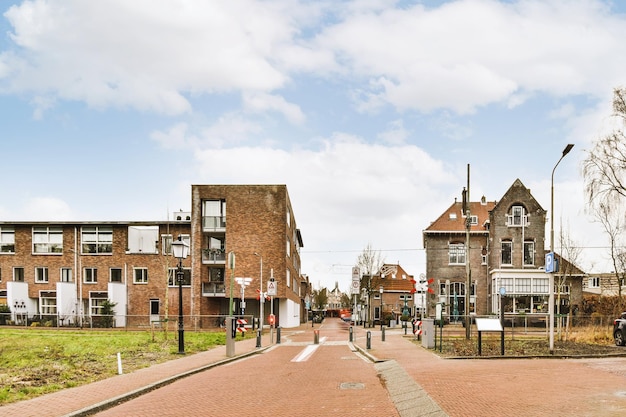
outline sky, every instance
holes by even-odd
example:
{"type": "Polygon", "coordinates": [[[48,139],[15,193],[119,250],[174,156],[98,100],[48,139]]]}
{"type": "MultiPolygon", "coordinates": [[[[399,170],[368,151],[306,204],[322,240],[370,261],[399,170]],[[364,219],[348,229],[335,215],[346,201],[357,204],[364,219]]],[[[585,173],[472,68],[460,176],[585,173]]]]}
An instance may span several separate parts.
{"type": "Polygon", "coordinates": [[[0,165],[4,173],[0,197],[0,219],[7,221],[98,221],[167,220],[174,211],[191,209],[191,184],[286,184],[303,241],[302,270],[317,287],[350,288],[351,268],[368,244],[388,263],[399,263],[411,276],[426,273],[422,232],[458,198],[470,179],[470,200],[498,200],[520,178],[545,210],[550,210],[551,173],[568,142],[576,146],[559,164],[554,176],[554,218],[556,235],[563,229],[583,248],[579,266],[589,272],[606,272],[608,240],[586,210],[581,164],[597,139],[615,127],[610,104],[614,88],[626,85],[626,2],[591,0],[465,0],[443,1],[339,0],[316,1],[282,0],[251,1],[54,0],[0,1],[0,165]]]}

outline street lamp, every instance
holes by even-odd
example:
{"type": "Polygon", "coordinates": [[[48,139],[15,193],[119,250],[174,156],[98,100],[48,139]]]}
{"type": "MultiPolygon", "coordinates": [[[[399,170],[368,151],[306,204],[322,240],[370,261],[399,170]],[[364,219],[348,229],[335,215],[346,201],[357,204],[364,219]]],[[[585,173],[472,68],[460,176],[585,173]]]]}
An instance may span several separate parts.
{"type": "Polygon", "coordinates": [[[179,291],[179,305],[178,328],[178,337],[179,341],[178,354],[184,354],[184,332],[183,315],[182,286],[184,279],[184,272],[182,262],[188,255],[189,249],[189,245],[182,240],[181,236],[179,236],[177,241],[172,242],[171,246],[173,255],[178,261],[178,265],[176,273],[179,291]]]}
{"type": "MultiPolygon", "coordinates": [[[[551,178],[551,210],[550,215],[551,219],[550,234],[550,251],[554,258],[554,174],[557,167],[561,161],[571,150],[574,146],[574,144],[567,144],[562,153],[562,155],[553,168],[551,178]]],[[[554,272],[551,272],[549,276],[549,304],[548,308],[549,314],[549,350],[551,354],[554,352],[554,272]]]]}
{"type": "Polygon", "coordinates": [[[380,314],[381,332],[383,329],[383,297],[384,289],[383,285],[380,285],[379,289],[380,295],[380,305],[381,305],[380,310],[380,314]]]}
{"type": "MultiPolygon", "coordinates": [[[[264,309],[264,302],[265,300],[263,290],[263,278],[262,274],[263,268],[263,260],[262,255],[259,254],[255,252],[254,255],[258,256],[260,259],[260,288],[259,295],[260,309],[259,328],[262,334],[263,329],[264,309]]],[[[257,346],[260,347],[262,346],[257,346]]]]}

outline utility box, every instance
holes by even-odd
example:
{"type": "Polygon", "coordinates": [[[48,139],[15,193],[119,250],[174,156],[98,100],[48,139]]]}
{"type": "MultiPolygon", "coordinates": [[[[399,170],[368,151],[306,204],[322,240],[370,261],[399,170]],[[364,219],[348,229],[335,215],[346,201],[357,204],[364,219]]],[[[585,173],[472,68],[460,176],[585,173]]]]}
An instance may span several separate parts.
{"type": "Polygon", "coordinates": [[[426,348],[431,349],[435,347],[435,341],[436,333],[435,324],[435,320],[430,318],[422,319],[422,346],[426,348]]]}

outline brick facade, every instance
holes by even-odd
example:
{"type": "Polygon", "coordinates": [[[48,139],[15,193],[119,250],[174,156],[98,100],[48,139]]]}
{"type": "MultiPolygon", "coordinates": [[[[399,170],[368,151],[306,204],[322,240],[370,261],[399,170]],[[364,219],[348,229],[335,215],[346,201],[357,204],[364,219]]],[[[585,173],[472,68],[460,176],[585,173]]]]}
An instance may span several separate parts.
{"type": "MultiPolygon", "coordinates": [[[[251,277],[252,281],[245,291],[246,314],[259,314],[260,262],[263,257],[263,290],[267,292],[267,283],[273,271],[277,292],[274,302],[274,314],[279,318],[284,315],[283,326],[298,325],[307,318],[302,312],[308,281],[300,274],[300,250],[302,242],[285,185],[193,185],[192,190],[192,209],[190,213],[178,213],[171,221],[146,222],[0,222],[0,233],[15,241],[0,252],[0,303],[6,302],[12,310],[24,309],[29,316],[38,315],[42,310],[43,297],[56,306],[56,315],[73,324],[82,316],[89,317],[95,310],[96,297],[104,297],[116,303],[117,325],[149,325],[153,321],[178,315],[178,288],[174,272],[179,262],[168,252],[168,242],[181,236],[190,241],[190,256],[183,261],[186,279],[191,279],[191,285],[183,285],[183,314],[194,316],[193,326],[210,327],[220,323],[215,316],[228,314],[231,290],[231,277],[251,277]],[[203,204],[206,199],[224,201],[226,226],[207,232],[203,225],[203,204]],[[41,228],[51,228],[62,235],[62,246],[57,241],[55,250],[44,249],[45,253],[37,253],[34,242],[43,239],[33,233],[41,228]],[[89,239],[101,239],[103,253],[92,253],[93,247],[84,246],[89,239]],[[36,269],[47,268],[47,282],[36,282],[36,269]],[[228,252],[235,252],[235,271],[227,269],[228,252]],[[62,282],[61,268],[71,271],[71,282],[62,282]],[[222,245],[210,247],[211,232],[222,245]],[[23,283],[20,275],[14,278],[14,268],[23,268],[23,283]],[[208,286],[210,268],[214,268],[212,286],[208,286]],[[96,238],[92,229],[103,231],[100,237],[96,238]]],[[[235,282],[233,289],[234,304],[239,308],[240,288],[235,282]]],[[[267,315],[273,309],[269,302],[265,306],[267,315]]]]}

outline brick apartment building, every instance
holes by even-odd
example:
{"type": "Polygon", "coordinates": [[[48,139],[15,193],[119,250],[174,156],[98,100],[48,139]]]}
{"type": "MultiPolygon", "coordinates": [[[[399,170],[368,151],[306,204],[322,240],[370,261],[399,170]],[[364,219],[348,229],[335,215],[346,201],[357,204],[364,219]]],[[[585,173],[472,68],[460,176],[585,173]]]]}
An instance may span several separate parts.
{"type": "Polygon", "coordinates": [[[175,277],[177,260],[171,256],[171,242],[180,237],[190,245],[190,256],[184,260],[183,314],[191,317],[193,326],[204,328],[216,326],[228,311],[232,294],[235,313],[258,316],[261,309],[260,291],[267,292],[269,279],[277,294],[265,306],[265,316],[272,312],[276,315],[277,323],[284,327],[296,326],[306,319],[304,300],[309,290],[308,280],[300,272],[300,250],[303,244],[285,185],[192,185],[191,212],[175,213],[173,220],[150,222],[0,222],[0,304],[7,303],[15,322],[36,317],[47,318],[60,325],[74,325],[99,318],[105,301],[115,303],[115,326],[120,327],[152,324],[178,315],[178,287],[175,277]],[[236,278],[251,278],[243,294],[236,278]],[[235,267],[232,271],[227,264],[229,252],[234,254],[235,267]]]}
{"type": "Polygon", "coordinates": [[[399,264],[384,264],[376,275],[370,276],[366,275],[362,276],[360,282],[361,294],[360,319],[374,324],[379,323],[381,319],[386,320],[390,319],[398,322],[400,318],[405,312],[413,318],[416,314],[417,299],[415,299],[416,295],[416,283],[414,276],[405,271],[399,264]]]}
{"type": "MultiPolygon", "coordinates": [[[[548,313],[549,277],[544,271],[545,255],[548,248],[545,239],[546,212],[518,178],[498,202],[488,202],[484,197],[478,202],[467,202],[470,214],[468,220],[462,202],[456,201],[422,233],[426,255],[426,275],[434,280],[435,292],[429,299],[430,313],[435,303],[444,303],[444,314],[450,316],[463,316],[465,312],[467,272],[469,268],[471,280],[469,312],[473,314],[484,315],[500,312],[500,290],[504,289],[503,305],[505,313],[548,313]],[[469,255],[466,249],[467,226],[469,220],[469,255]]],[[[563,307],[579,303],[582,296],[582,279],[584,273],[563,260],[563,266],[556,275],[555,282],[560,283],[555,290],[563,307]]],[[[564,307],[554,311],[565,311],[564,307]]]]}

